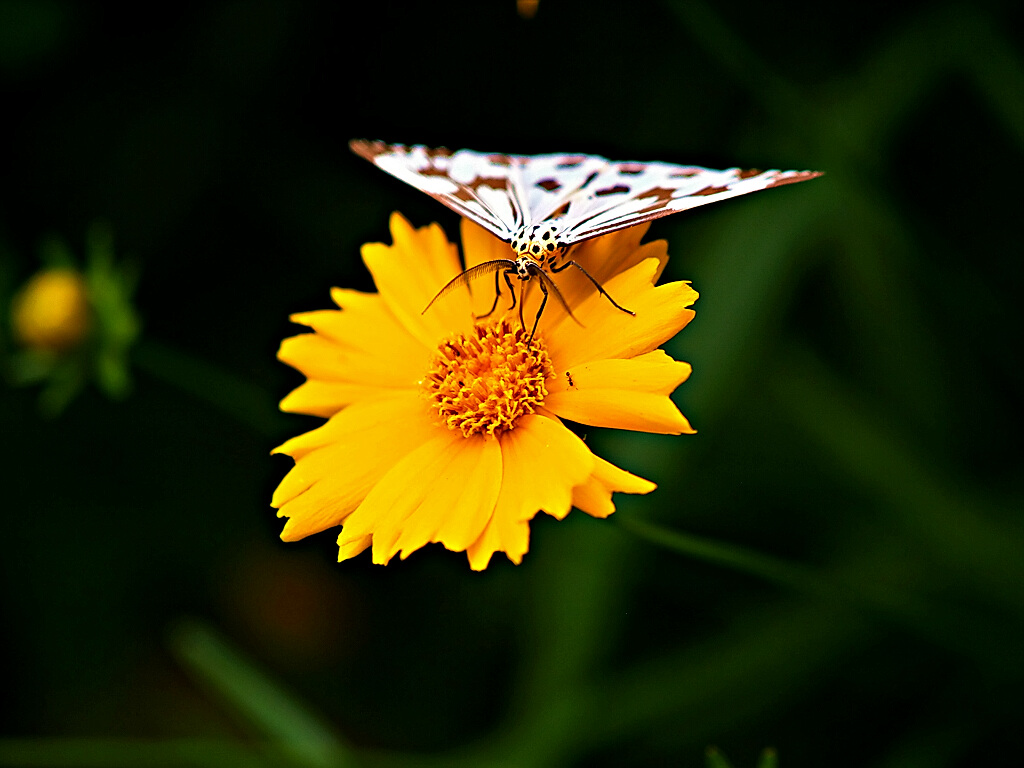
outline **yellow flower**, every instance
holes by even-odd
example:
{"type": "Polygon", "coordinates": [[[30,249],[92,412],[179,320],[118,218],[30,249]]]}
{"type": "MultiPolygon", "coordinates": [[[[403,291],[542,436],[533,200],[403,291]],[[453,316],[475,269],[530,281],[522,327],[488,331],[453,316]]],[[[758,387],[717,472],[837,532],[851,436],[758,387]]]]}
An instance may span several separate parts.
{"type": "Polygon", "coordinates": [[[60,352],[76,346],[90,330],[92,318],[85,281],[78,271],[66,268],[53,268],[39,272],[25,284],[14,299],[12,306],[12,323],[14,334],[25,347],[50,352],[60,352]]]}
{"type": "MultiPolygon", "coordinates": [[[[668,396],[691,372],[658,348],[691,320],[697,293],[684,281],[654,287],[668,259],[665,241],[640,244],[646,224],[591,240],[574,249],[575,257],[633,317],[612,306],[577,269],[561,272],[556,280],[576,321],[554,300],[548,302],[534,340],[528,337],[541,298],[534,279],[529,284],[524,312],[527,330],[520,328],[518,308],[510,313],[507,288],[497,311],[484,318],[494,299],[492,279],[483,277],[468,290],[454,290],[423,311],[437,292],[461,271],[457,250],[436,224],[416,230],[398,213],[390,221],[393,244],[367,243],[361,253],[380,293],[334,289],[331,296],[341,309],[298,313],[290,319],[314,330],[282,342],[278,358],[305,374],[308,380],[281,401],[282,410],[326,417],[327,423],[276,448],[297,462],[274,493],[272,504],[287,521],[281,537],[289,542],[340,524],[339,561],[372,547],[372,562],[385,564],[397,553],[403,558],[428,543],[439,542],[451,551],[466,551],[472,568],[482,570],[496,551],[518,564],[529,547],[529,522],[539,510],[562,520],[574,506],[598,518],[613,513],[612,492],[648,493],[656,486],[599,458],[560,419],[588,425],[672,434],[694,432],[668,396]]],[[[509,246],[464,218],[462,236],[467,268],[491,259],[514,257],[509,246]]]]}

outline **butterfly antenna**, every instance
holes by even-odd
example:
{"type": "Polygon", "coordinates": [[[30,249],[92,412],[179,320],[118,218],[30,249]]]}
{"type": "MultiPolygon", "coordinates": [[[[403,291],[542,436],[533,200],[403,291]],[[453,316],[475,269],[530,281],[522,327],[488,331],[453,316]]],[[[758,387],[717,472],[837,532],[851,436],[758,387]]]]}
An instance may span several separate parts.
{"type": "Polygon", "coordinates": [[[462,272],[446,284],[431,300],[420,314],[425,314],[438,300],[448,295],[458,288],[463,287],[469,288],[470,282],[481,275],[504,268],[515,267],[515,262],[508,259],[498,259],[484,262],[462,272]]]}

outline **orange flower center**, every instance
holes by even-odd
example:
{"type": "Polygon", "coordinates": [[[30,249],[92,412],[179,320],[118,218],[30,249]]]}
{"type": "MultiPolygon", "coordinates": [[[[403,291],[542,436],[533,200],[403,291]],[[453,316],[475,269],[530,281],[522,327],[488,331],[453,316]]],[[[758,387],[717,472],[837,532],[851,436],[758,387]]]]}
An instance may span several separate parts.
{"type": "Polygon", "coordinates": [[[533,413],[542,404],[547,392],[545,380],[554,377],[554,369],[541,339],[537,336],[531,341],[528,334],[505,319],[497,323],[477,325],[470,334],[458,334],[442,341],[428,373],[422,383],[433,409],[448,428],[461,431],[466,438],[481,433],[492,435],[513,429],[520,416],[533,413]]]}

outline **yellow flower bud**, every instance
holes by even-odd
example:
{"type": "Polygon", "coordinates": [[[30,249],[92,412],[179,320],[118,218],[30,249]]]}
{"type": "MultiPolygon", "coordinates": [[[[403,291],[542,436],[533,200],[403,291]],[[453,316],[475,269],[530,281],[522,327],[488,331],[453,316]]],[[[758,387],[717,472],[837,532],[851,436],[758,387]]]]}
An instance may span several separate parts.
{"type": "Polygon", "coordinates": [[[91,326],[91,316],[86,285],[82,275],[73,269],[55,268],[39,272],[22,287],[12,304],[12,323],[15,336],[27,347],[57,352],[72,348],[85,337],[91,326]]]}

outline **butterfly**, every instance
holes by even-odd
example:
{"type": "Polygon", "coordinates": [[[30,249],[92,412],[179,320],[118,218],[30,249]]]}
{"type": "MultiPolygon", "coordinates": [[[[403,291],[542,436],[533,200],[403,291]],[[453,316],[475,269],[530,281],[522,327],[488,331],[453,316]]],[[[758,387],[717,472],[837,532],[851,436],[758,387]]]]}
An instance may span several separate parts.
{"type": "Polygon", "coordinates": [[[628,314],[581,265],[570,257],[572,247],[589,239],[684,210],[752,192],[811,179],[822,174],[814,171],[746,170],[735,168],[720,170],[658,162],[613,162],[599,156],[582,154],[509,155],[392,144],[376,141],[352,140],[349,148],[386,172],[419,189],[508,243],[517,257],[483,262],[457,276],[436,295],[424,312],[441,297],[481,275],[494,271],[496,296],[488,315],[495,310],[500,294],[499,278],[503,276],[515,308],[516,298],[510,277],[520,278],[520,323],[522,319],[522,292],[528,280],[537,277],[543,294],[531,335],[531,341],[550,292],[572,316],[551,276],[572,266],[580,270],[615,307],[628,314]]]}

